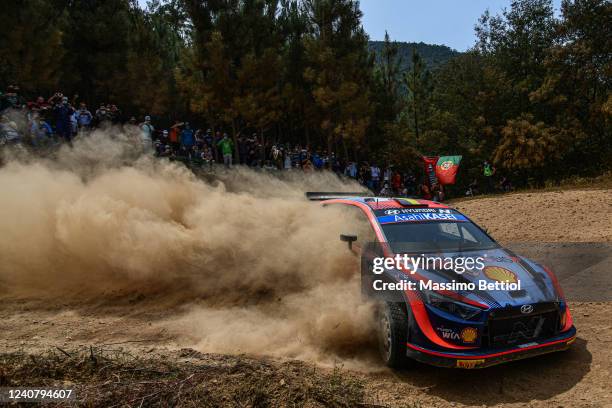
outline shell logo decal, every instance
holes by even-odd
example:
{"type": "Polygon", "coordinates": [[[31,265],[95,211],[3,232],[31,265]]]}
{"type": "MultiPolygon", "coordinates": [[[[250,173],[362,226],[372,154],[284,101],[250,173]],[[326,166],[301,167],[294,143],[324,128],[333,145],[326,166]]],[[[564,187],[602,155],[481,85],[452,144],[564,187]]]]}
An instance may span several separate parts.
{"type": "Polygon", "coordinates": [[[515,273],[505,268],[497,266],[486,266],[483,270],[486,277],[490,279],[498,282],[511,283],[517,283],[518,281],[515,273]]]}
{"type": "Polygon", "coordinates": [[[477,331],[475,328],[469,327],[465,327],[461,332],[461,339],[462,339],[464,343],[473,343],[476,341],[477,335],[477,331]]]}

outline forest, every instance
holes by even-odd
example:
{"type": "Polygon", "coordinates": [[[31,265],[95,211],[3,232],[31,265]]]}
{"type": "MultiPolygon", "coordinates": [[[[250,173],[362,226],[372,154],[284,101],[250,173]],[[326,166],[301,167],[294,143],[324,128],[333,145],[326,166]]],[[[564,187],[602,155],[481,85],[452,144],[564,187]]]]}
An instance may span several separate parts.
{"type": "Polygon", "coordinates": [[[60,90],[66,95],[76,95],[93,107],[102,102],[114,103],[134,116],[152,115],[155,122],[168,124],[178,119],[229,132],[233,136],[252,131],[273,142],[307,145],[331,151],[348,160],[390,163],[407,168],[419,167],[421,155],[462,155],[463,182],[480,175],[482,161],[487,160],[517,185],[537,185],[574,176],[597,176],[612,169],[612,3],[606,0],[562,0],[560,13],[555,13],[551,0],[513,0],[499,15],[484,11],[475,25],[474,47],[462,53],[442,47],[428,56],[414,44],[409,50],[387,35],[384,42],[372,43],[363,28],[358,0],[153,0],[143,8],[134,0],[11,0],[3,2],[0,26],[0,90],[17,83],[25,97],[48,96],[60,90]]]}

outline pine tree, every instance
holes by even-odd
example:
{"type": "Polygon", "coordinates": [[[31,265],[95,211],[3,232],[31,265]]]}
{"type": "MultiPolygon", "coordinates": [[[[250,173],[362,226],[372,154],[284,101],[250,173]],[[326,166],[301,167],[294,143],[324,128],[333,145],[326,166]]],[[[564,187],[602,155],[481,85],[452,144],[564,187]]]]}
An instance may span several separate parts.
{"type": "Polygon", "coordinates": [[[66,24],[66,14],[61,4],[55,5],[54,2],[42,0],[25,0],[20,2],[12,1],[3,3],[0,17],[0,84],[3,88],[7,85],[15,84],[21,87],[22,93],[49,94],[57,90],[59,79],[64,70],[61,64],[62,58],[65,54],[64,43],[66,37],[63,31],[66,24]]]}
{"type": "Polygon", "coordinates": [[[367,50],[367,37],[360,23],[361,13],[357,2],[350,0],[305,0],[304,6],[311,25],[311,31],[305,40],[307,63],[304,78],[311,88],[316,110],[313,128],[319,128],[329,151],[333,151],[337,141],[347,142],[357,146],[363,143],[370,120],[371,110],[369,90],[373,75],[373,59],[367,50]]]}
{"type": "Polygon", "coordinates": [[[427,114],[430,109],[430,97],[432,89],[432,81],[430,72],[426,67],[416,49],[412,52],[412,69],[404,75],[404,82],[409,92],[408,105],[408,110],[411,117],[416,139],[418,142],[423,131],[427,114]]]}

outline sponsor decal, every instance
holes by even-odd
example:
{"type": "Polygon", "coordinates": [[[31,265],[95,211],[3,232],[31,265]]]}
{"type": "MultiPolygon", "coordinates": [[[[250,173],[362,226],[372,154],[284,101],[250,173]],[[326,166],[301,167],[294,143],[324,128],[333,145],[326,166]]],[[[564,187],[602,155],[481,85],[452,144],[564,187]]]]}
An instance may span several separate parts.
{"type": "Polygon", "coordinates": [[[540,343],[534,342],[529,342],[531,343],[527,343],[516,346],[519,348],[524,348],[538,345],[540,343]]]}
{"type": "Polygon", "coordinates": [[[532,305],[526,304],[527,305],[522,305],[520,308],[521,313],[524,314],[528,314],[532,313],[534,309],[532,305]]]}
{"type": "Polygon", "coordinates": [[[466,217],[460,214],[432,212],[425,213],[415,213],[386,215],[378,218],[379,224],[410,222],[437,221],[467,221],[466,217]]]}
{"type": "Polygon", "coordinates": [[[398,208],[394,209],[389,209],[382,212],[386,215],[408,214],[413,213],[451,213],[450,209],[423,208],[422,208],[398,208]]]}
{"type": "Polygon", "coordinates": [[[449,328],[439,327],[436,328],[440,334],[442,338],[449,340],[459,340],[460,338],[459,334],[455,331],[449,328]]]}
{"type": "Polygon", "coordinates": [[[477,337],[477,329],[470,327],[465,327],[461,332],[461,338],[464,343],[473,343],[476,341],[477,337]]]}
{"type": "Polygon", "coordinates": [[[457,360],[456,365],[457,368],[472,369],[484,363],[485,363],[485,359],[474,359],[470,360],[457,360]]]}
{"type": "Polygon", "coordinates": [[[497,266],[487,266],[482,270],[486,277],[497,282],[510,283],[517,283],[518,281],[515,273],[505,268],[497,266]]]}
{"type": "Polygon", "coordinates": [[[486,262],[505,263],[514,263],[514,261],[512,258],[503,256],[487,256],[484,258],[486,262]]]}

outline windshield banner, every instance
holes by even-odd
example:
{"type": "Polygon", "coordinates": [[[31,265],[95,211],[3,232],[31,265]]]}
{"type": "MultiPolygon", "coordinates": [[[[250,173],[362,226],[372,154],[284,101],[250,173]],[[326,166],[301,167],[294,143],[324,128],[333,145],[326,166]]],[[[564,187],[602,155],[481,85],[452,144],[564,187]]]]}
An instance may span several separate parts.
{"type": "Polygon", "coordinates": [[[453,210],[449,209],[423,208],[403,208],[399,209],[394,209],[380,210],[375,212],[379,223],[382,224],[409,222],[421,222],[458,221],[468,221],[465,216],[453,210]]]}

